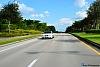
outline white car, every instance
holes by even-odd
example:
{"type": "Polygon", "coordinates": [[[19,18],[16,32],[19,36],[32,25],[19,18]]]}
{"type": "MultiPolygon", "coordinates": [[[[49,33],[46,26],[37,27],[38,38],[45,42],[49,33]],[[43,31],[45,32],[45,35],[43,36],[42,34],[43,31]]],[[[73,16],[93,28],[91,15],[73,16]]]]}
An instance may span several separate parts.
{"type": "Polygon", "coordinates": [[[43,40],[45,38],[50,38],[50,39],[54,38],[54,36],[52,32],[53,31],[48,31],[50,32],[44,32],[42,35],[43,40]]]}

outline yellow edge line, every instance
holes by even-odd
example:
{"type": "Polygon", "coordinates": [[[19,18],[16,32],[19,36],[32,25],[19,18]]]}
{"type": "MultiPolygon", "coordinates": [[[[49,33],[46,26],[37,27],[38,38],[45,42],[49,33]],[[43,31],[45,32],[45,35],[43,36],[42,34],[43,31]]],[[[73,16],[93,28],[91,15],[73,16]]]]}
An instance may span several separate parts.
{"type": "Polygon", "coordinates": [[[87,47],[93,51],[98,55],[100,55],[100,52],[99,52],[87,44],[80,40],[76,37],[74,38],[76,38],[83,44],[87,47]]]}
{"type": "Polygon", "coordinates": [[[93,51],[98,55],[100,55],[100,52],[99,52],[93,48],[82,41],[79,41],[82,43],[87,47],[93,51]]]}

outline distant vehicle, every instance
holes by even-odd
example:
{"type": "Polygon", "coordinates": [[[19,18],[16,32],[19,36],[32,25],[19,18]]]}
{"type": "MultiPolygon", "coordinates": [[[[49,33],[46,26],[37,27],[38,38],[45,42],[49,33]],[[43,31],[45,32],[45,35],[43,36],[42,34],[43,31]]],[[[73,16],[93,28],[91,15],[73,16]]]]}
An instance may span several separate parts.
{"type": "Polygon", "coordinates": [[[53,32],[51,31],[47,31],[49,32],[44,32],[42,35],[43,40],[44,39],[49,38],[51,39],[54,38],[53,32]]]}

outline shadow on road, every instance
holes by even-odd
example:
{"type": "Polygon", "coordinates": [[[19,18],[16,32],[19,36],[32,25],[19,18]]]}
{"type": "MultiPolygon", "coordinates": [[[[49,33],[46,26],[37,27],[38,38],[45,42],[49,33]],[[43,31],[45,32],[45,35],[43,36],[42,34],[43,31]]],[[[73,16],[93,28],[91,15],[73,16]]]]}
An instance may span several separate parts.
{"type": "Polygon", "coordinates": [[[50,40],[52,38],[38,38],[38,40],[50,40]]]}
{"type": "Polygon", "coordinates": [[[72,42],[70,43],[76,42],[80,42],[77,40],[56,40],[54,41],[63,42],[72,42]]]}
{"type": "Polygon", "coordinates": [[[49,52],[45,51],[42,51],[38,52],[25,52],[29,54],[33,54],[46,53],[53,53],[58,54],[62,54],[75,53],[79,53],[79,51],[59,51],[49,52]]]}
{"type": "Polygon", "coordinates": [[[60,55],[67,54],[77,55],[88,56],[98,56],[96,55],[86,54],[82,53],[79,51],[51,51],[53,52],[45,51],[42,51],[38,52],[26,52],[24,53],[31,54],[39,54],[43,53],[56,54],[62,54],[60,55]]]}
{"type": "Polygon", "coordinates": [[[57,35],[59,34],[55,35],[56,36],[72,36],[70,35],[57,35]]]}

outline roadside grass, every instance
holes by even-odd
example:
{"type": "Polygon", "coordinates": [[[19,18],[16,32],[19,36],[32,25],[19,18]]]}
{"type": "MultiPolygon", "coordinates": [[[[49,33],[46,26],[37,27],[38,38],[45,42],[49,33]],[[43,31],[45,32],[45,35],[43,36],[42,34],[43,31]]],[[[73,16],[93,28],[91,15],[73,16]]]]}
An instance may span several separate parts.
{"type": "Polygon", "coordinates": [[[31,30],[25,30],[21,29],[17,29],[15,30],[11,30],[11,32],[10,33],[6,32],[0,32],[0,36],[1,38],[4,37],[12,37],[21,36],[32,35],[37,34],[41,34],[42,32],[41,31],[31,30]]]}
{"type": "Polygon", "coordinates": [[[87,39],[96,43],[100,44],[100,34],[96,34],[88,33],[71,33],[77,35],[83,38],[87,39]]]}
{"type": "Polygon", "coordinates": [[[19,41],[30,38],[34,38],[38,36],[39,36],[39,34],[35,34],[33,35],[27,35],[22,37],[16,38],[12,38],[7,40],[1,41],[0,40],[0,45],[2,45],[13,42],[19,41]]]}

